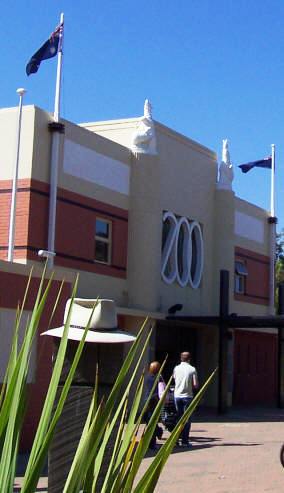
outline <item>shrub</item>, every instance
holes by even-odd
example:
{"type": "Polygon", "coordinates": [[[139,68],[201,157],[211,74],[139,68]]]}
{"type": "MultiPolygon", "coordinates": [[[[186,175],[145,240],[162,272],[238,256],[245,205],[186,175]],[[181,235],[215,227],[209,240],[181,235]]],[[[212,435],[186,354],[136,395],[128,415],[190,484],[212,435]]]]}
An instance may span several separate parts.
{"type": "MultiPolygon", "coordinates": [[[[139,376],[139,368],[151,334],[145,335],[146,321],[127,355],[106,401],[98,402],[98,373],[93,397],[85,424],[65,486],[63,493],[78,493],[82,491],[89,493],[100,491],[104,493],[144,493],[153,492],[161,472],[174,446],[185,423],[202,398],[216,371],[210,376],[155,457],[145,473],[137,481],[137,473],[148,448],[159,418],[170,383],[168,382],[166,389],[141,437],[137,441],[137,434],[150,396],[140,412],[143,389],[143,375],[139,376]],[[133,402],[128,410],[128,395],[138,377],[133,402]],[[111,457],[106,466],[106,452],[111,444],[111,457]],[[103,466],[105,471],[103,479],[100,477],[103,466]],[[98,491],[99,478],[100,486],[98,491]]],[[[18,335],[21,318],[29,292],[30,276],[23,302],[17,313],[9,361],[0,397],[0,475],[1,493],[12,493],[15,476],[19,442],[26,406],[26,385],[32,345],[52,282],[52,278],[45,282],[45,270],[44,270],[32,313],[27,325],[24,338],[20,348],[18,348],[18,335]]],[[[86,327],[83,338],[79,344],[71,367],[58,400],[56,398],[68,342],[67,338],[72,307],[71,303],[58,351],[45,401],[25,473],[21,493],[34,493],[46,460],[57,422],[62,412],[76,368],[82,353],[89,323],[86,327]]],[[[73,301],[77,288],[77,280],[72,295],[73,301]]],[[[61,288],[56,299],[58,303],[61,288]]],[[[53,314],[56,309],[56,303],[53,309],[53,314]]]]}

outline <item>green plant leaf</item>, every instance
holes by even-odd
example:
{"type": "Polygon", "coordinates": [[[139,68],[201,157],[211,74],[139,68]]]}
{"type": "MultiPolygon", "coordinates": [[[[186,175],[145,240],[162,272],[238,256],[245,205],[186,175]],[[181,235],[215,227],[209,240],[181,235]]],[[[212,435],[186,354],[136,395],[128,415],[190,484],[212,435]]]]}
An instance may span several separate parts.
{"type": "MultiPolygon", "coordinates": [[[[98,448],[101,443],[103,435],[114,427],[118,415],[118,411],[123,406],[131,385],[136,375],[141,361],[146,350],[149,339],[151,335],[151,330],[147,336],[141,351],[142,336],[148,319],[146,319],[136,339],[133,343],[125,359],[112,389],[105,405],[102,413],[97,422],[92,424],[85,439],[84,446],[86,452],[84,456],[84,465],[83,467],[82,456],[72,463],[72,467],[66,482],[64,493],[71,493],[76,492],[78,488],[82,483],[84,475],[84,467],[88,469],[94,458],[97,453],[98,448]],[[130,380],[122,397],[121,390],[135,357],[140,354],[134,370],[132,368],[130,380]],[[110,422],[110,418],[115,408],[115,417],[110,422]]],[[[95,470],[95,477],[94,481],[96,481],[98,474],[98,470],[95,470]]],[[[98,461],[97,466],[99,467],[98,461]]]]}
{"type": "Polygon", "coordinates": [[[32,344],[44,306],[51,280],[50,280],[42,296],[43,282],[42,277],[40,284],[30,322],[28,326],[18,358],[10,379],[7,385],[7,392],[1,407],[0,420],[0,431],[1,439],[3,444],[1,453],[0,472],[0,483],[4,491],[8,489],[9,480],[11,472],[11,464],[14,460],[13,456],[17,451],[14,444],[18,441],[19,431],[23,422],[26,380],[31,349],[32,344]]]}
{"type": "Polygon", "coordinates": [[[160,474],[165,464],[167,459],[175,445],[176,442],[185,424],[203,397],[206,391],[217,371],[217,369],[215,369],[194,398],[189,406],[175,427],[170,436],[165,443],[160,449],[151,464],[134,489],[134,493],[149,493],[153,492],[158,480],[160,474]]]}

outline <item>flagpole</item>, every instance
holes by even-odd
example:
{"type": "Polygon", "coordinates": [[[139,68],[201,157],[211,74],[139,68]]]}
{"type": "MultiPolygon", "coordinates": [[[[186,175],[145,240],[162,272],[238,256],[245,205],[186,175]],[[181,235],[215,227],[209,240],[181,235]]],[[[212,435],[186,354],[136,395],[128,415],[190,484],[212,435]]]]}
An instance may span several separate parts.
{"type": "Polygon", "coordinates": [[[276,227],[277,219],[275,216],[275,146],[273,143],[271,146],[271,186],[270,209],[270,216],[269,220],[270,228],[270,276],[269,299],[269,305],[271,315],[275,314],[275,265],[276,243],[276,227]]]}
{"type": "Polygon", "coordinates": [[[56,85],[55,96],[54,117],[55,122],[59,122],[60,110],[60,102],[61,90],[62,68],[62,56],[63,40],[63,36],[64,26],[63,28],[64,20],[64,15],[65,14],[61,13],[60,20],[60,26],[63,26],[62,27],[59,32],[59,42],[58,51],[57,70],[56,85]]]}
{"type": "MultiPolygon", "coordinates": [[[[48,251],[54,253],[55,247],[56,214],[57,193],[58,175],[58,169],[60,146],[60,133],[64,133],[64,125],[59,123],[60,115],[60,101],[61,91],[62,69],[62,50],[63,46],[64,20],[64,14],[61,12],[60,21],[59,41],[58,48],[57,73],[56,78],[55,100],[54,109],[54,121],[49,125],[49,129],[52,133],[51,163],[50,182],[50,199],[49,212],[48,235],[48,251]]],[[[54,261],[54,255],[51,255],[48,259],[48,267],[53,269],[54,261]]]]}
{"type": "Polygon", "coordinates": [[[274,187],[275,181],[275,144],[272,144],[271,147],[271,202],[270,207],[271,217],[275,217],[275,185],[274,187]]]}
{"type": "Polygon", "coordinates": [[[7,261],[13,262],[14,254],[14,245],[15,231],[16,209],[17,187],[18,180],[19,158],[20,145],[21,135],[22,111],[23,101],[23,97],[26,92],[25,88],[20,88],[16,91],[20,98],[19,100],[18,119],[17,137],[16,158],[13,178],[12,191],[11,202],[10,219],[9,230],[8,251],[7,261]]]}

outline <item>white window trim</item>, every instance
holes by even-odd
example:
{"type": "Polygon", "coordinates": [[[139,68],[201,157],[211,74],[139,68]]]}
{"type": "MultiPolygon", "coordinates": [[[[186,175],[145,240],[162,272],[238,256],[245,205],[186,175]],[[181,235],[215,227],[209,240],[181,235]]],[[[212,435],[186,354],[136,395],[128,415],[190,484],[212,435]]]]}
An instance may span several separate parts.
{"type": "Polygon", "coordinates": [[[240,294],[244,295],[245,293],[245,277],[238,274],[235,274],[235,286],[234,284],[235,292],[236,294],[240,294]],[[240,279],[243,285],[243,289],[240,289],[239,285],[240,285],[239,283],[240,279]]]}
{"type": "MultiPolygon", "coordinates": [[[[97,216],[96,219],[108,224],[109,228],[109,237],[105,238],[95,234],[95,244],[97,242],[96,241],[100,241],[109,245],[108,252],[108,260],[106,261],[102,261],[95,259],[94,258],[94,262],[106,265],[111,265],[112,251],[112,222],[102,217],[97,216]]],[[[95,254],[97,252],[94,252],[94,256],[95,254]]],[[[95,227],[96,229],[96,225],[95,223],[95,227]]],[[[95,247],[96,249],[96,244],[95,247]]]]}
{"type": "Polygon", "coordinates": [[[234,287],[234,291],[237,295],[238,294],[244,295],[246,291],[245,287],[246,285],[246,278],[248,274],[247,271],[246,264],[243,262],[239,260],[238,260],[236,261],[235,262],[235,268],[234,287]],[[236,263],[242,264],[244,266],[243,273],[238,273],[236,267],[236,263]],[[241,284],[243,285],[243,289],[240,289],[239,286],[241,284]],[[241,283],[240,281],[241,279],[241,283]]]}

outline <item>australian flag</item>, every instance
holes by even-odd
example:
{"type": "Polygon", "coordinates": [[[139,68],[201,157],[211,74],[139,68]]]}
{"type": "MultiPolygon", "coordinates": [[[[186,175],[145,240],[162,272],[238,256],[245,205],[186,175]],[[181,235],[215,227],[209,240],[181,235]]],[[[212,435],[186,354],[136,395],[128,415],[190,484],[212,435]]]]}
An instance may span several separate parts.
{"type": "Polygon", "coordinates": [[[243,173],[246,173],[255,167],[266,168],[271,169],[272,167],[272,160],[271,156],[257,161],[251,162],[237,166],[242,170],[243,173]]]}
{"type": "Polygon", "coordinates": [[[63,29],[63,24],[60,24],[51,35],[49,38],[31,58],[28,63],[26,67],[26,73],[28,76],[33,73],[37,72],[41,62],[44,60],[54,57],[57,53],[60,48],[61,50],[59,43],[60,39],[60,35],[63,29]]]}

